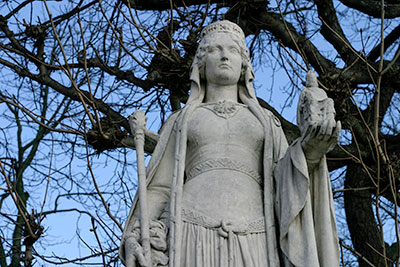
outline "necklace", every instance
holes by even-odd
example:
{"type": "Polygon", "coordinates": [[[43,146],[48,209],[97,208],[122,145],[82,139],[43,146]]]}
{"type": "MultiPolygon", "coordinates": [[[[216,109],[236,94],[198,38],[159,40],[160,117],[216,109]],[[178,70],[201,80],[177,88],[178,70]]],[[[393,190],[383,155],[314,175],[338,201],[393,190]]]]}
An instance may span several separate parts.
{"type": "Polygon", "coordinates": [[[218,116],[227,119],[232,117],[235,116],[238,111],[240,107],[245,107],[245,105],[226,100],[220,100],[219,102],[206,104],[205,103],[204,107],[210,110],[218,116]]]}

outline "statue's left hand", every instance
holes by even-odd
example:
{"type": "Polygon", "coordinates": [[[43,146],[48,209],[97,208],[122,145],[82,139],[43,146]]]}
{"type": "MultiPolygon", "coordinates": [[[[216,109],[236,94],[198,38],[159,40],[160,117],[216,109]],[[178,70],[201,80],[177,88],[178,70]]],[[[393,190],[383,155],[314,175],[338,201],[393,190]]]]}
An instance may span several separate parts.
{"type": "Polygon", "coordinates": [[[310,163],[316,163],[327,153],[332,150],[337,143],[339,139],[339,135],[341,130],[341,125],[340,121],[335,122],[332,118],[331,120],[326,120],[316,123],[310,124],[307,129],[303,134],[301,138],[301,144],[307,160],[310,163]]]}

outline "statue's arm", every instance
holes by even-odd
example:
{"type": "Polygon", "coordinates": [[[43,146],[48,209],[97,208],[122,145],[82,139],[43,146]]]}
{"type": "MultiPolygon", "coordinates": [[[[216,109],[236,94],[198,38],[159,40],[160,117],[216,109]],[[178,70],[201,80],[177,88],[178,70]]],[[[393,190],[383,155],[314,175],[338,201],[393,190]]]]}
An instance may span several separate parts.
{"type": "MultiPolygon", "coordinates": [[[[149,218],[151,220],[158,220],[169,203],[174,162],[174,150],[175,132],[172,128],[172,122],[169,121],[166,128],[171,128],[161,132],[158,146],[162,146],[160,148],[156,148],[153,154],[147,169],[147,178],[148,182],[147,191],[147,203],[149,218]]],[[[137,221],[139,217],[139,213],[138,206],[134,202],[134,207],[133,215],[131,220],[137,221]]]]}
{"type": "MultiPolygon", "coordinates": [[[[150,239],[153,257],[153,262],[161,263],[166,261],[165,251],[167,246],[167,234],[166,225],[162,222],[159,219],[169,202],[170,194],[170,187],[172,179],[172,170],[174,154],[174,147],[173,142],[175,139],[173,125],[177,114],[173,114],[167,121],[162,130],[156,147],[153,153],[146,172],[148,182],[147,189],[147,205],[150,224],[150,239]]],[[[144,263],[144,259],[143,250],[140,243],[140,213],[137,196],[136,196],[132,206],[130,214],[126,223],[120,249],[120,256],[126,266],[129,267],[137,266],[136,261],[138,260],[140,264],[144,263]]],[[[165,266],[162,264],[156,266],[165,266]]]]}

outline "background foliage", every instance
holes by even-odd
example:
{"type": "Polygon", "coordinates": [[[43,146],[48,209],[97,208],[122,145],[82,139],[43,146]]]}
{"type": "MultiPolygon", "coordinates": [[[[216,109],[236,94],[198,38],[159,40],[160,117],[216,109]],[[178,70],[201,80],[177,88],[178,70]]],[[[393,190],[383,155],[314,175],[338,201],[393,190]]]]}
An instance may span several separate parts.
{"type": "MultiPolygon", "coordinates": [[[[284,108],[295,103],[308,69],[313,69],[318,75],[320,85],[335,102],[338,119],[342,121],[343,131],[341,142],[328,156],[336,204],[343,266],[399,266],[399,230],[398,221],[400,154],[399,119],[400,57],[400,2],[395,0],[316,0],[312,1],[214,0],[158,1],[150,0],[111,1],[56,0],[8,0],[0,3],[0,123],[0,266],[64,265],[68,264],[120,266],[117,252],[124,222],[136,189],[136,180],[133,144],[126,117],[133,111],[140,108],[155,118],[151,126],[156,132],[171,111],[179,109],[187,99],[189,85],[188,75],[202,26],[224,18],[238,23],[245,31],[253,62],[257,69],[269,77],[284,72],[285,76],[258,87],[260,95],[268,95],[268,89],[286,98],[284,108]],[[66,252],[75,247],[72,254],[66,252]]],[[[278,114],[282,107],[272,107],[260,99],[263,105],[279,115],[289,142],[299,135],[296,125],[278,114]]],[[[146,136],[146,151],[151,154],[158,136],[149,131],[146,136]]]]}

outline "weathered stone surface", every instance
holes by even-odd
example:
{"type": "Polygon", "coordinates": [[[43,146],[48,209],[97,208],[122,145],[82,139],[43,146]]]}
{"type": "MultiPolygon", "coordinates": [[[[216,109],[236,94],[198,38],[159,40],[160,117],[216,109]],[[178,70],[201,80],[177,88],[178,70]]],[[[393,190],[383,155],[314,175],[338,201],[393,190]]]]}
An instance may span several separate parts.
{"type": "Polygon", "coordinates": [[[147,266],[140,243],[140,210],[137,201],[147,201],[152,250],[153,266],[187,267],[217,267],[318,266],[339,266],[338,244],[332,196],[325,155],[337,142],[341,124],[335,121],[333,103],[319,87],[314,73],[307,74],[308,83],[299,102],[298,119],[302,135],[289,148],[278,119],[258,104],[252,83],[254,76],[242,31],[237,25],[227,21],[222,21],[207,26],[202,33],[202,38],[192,66],[191,79],[191,95],[185,107],[171,116],[162,129],[158,143],[147,169],[147,200],[135,199],[125,229],[121,244],[120,255],[126,266],[147,266]]]}

